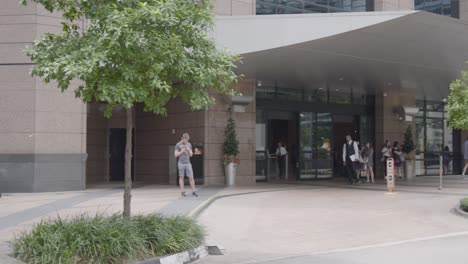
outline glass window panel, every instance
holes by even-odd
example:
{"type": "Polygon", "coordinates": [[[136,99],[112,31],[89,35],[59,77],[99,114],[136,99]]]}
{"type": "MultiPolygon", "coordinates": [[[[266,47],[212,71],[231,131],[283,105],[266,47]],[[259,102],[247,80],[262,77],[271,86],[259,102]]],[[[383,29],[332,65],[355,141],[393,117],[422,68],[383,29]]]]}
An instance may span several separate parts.
{"type": "Polygon", "coordinates": [[[300,113],[300,153],[301,157],[300,162],[300,179],[311,179],[316,177],[316,171],[313,165],[313,151],[312,147],[313,141],[313,134],[315,118],[315,113],[300,113]]]}
{"type": "Polygon", "coordinates": [[[424,100],[418,100],[416,101],[416,105],[419,109],[419,110],[416,115],[416,117],[423,117],[425,112],[425,104],[424,100]]]}
{"type": "Polygon", "coordinates": [[[256,14],[261,15],[275,14],[276,12],[276,5],[269,4],[258,2],[256,4],[256,14]]]}
{"type": "Polygon", "coordinates": [[[360,131],[359,130],[360,136],[361,146],[363,146],[368,142],[373,142],[371,134],[369,132],[371,128],[371,120],[373,120],[366,115],[361,115],[360,118],[360,129],[359,127],[360,131]]]}
{"type": "Polygon", "coordinates": [[[311,4],[307,4],[307,2],[304,6],[304,9],[311,12],[318,13],[326,13],[328,12],[328,8],[327,7],[323,7],[311,4]]]}
{"type": "Polygon", "coordinates": [[[424,10],[435,13],[440,14],[441,14],[441,9],[442,1],[440,0],[426,0],[424,10]]]}
{"type": "Polygon", "coordinates": [[[351,9],[353,11],[359,12],[363,12],[366,11],[366,0],[352,0],[351,9]]]}
{"type": "Polygon", "coordinates": [[[338,8],[343,9],[344,4],[343,1],[344,0],[330,0],[329,2],[329,6],[338,8]]]}
{"type": "Polygon", "coordinates": [[[368,1],[364,0],[257,0],[256,5],[257,15],[278,14],[308,13],[310,12],[317,13],[337,12],[356,11],[366,11],[366,8],[368,1]]]}
{"type": "Polygon", "coordinates": [[[348,85],[339,83],[340,84],[331,84],[329,88],[329,103],[346,104],[350,104],[351,102],[351,90],[349,86],[348,85]]]}
{"type": "Polygon", "coordinates": [[[448,126],[448,122],[445,118],[444,123],[444,147],[446,146],[448,147],[450,152],[454,151],[453,150],[453,130],[451,130],[448,126]]]}
{"type": "Polygon", "coordinates": [[[277,97],[278,99],[285,100],[298,101],[302,101],[303,95],[303,90],[301,89],[283,88],[278,88],[277,97]]]}
{"type": "Polygon", "coordinates": [[[444,105],[442,103],[436,102],[426,102],[426,107],[427,111],[439,112],[443,112],[444,110],[444,105]]]}
{"type": "Polygon", "coordinates": [[[301,1],[288,1],[286,4],[287,8],[288,7],[299,9],[303,9],[303,2],[301,1]]]}
{"type": "Polygon", "coordinates": [[[305,101],[312,102],[327,102],[328,98],[327,94],[327,90],[323,87],[317,87],[319,88],[311,89],[306,89],[304,92],[304,97],[305,101]]]}
{"type": "Polygon", "coordinates": [[[321,149],[325,149],[329,151],[330,151],[330,146],[331,138],[332,132],[331,134],[332,126],[332,115],[327,113],[318,113],[317,116],[317,141],[315,144],[315,148],[319,150],[321,149]]]}
{"type": "Polygon", "coordinates": [[[331,139],[333,128],[332,115],[328,113],[317,113],[316,133],[315,142],[314,147],[315,145],[316,155],[317,156],[316,165],[317,173],[319,178],[328,178],[332,176],[333,172],[333,163],[331,153],[331,139]]]}
{"type": "Polygon", "coordinates": [[[425,151],[428,152],[438,152],[442,151],[444,142],[443,137],[443,131],[444,123],[443,119],[437,119],[427,118],[426,121],[426,147],[425,151]]]}
{"type": "Polygon", "coordinates": [[[424,7],[424,5],[425,1],[423,0],[415,0],[415,9],[418,10],[423,9],[424,7]]]}
{"type": "Polygon", "coordinates": [[[353,104],[367,104],[367,98],[365,89],[363,83],[359,83],[352,85],[352,90],[353,104]]]}
{"type": "Polygon", "coordinates": [[[425,135],[425,128],[424,119],[422,118],[417,118],[415,119],[416,123],[416,147],[416,151],[417,153],[421,153],[425,151],[424,141],[425,135]]]}
{"type": "Polygon", "coordinates": [[[274,99],[276,94],[276,88],[272,86],[257,86],[256,89],[256,98],[261,99],[274,99]]]}

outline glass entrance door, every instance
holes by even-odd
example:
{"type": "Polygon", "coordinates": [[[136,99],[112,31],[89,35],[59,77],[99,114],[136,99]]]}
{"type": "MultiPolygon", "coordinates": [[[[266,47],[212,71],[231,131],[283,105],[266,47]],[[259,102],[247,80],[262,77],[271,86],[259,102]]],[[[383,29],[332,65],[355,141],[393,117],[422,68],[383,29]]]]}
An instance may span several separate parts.
{"type": "Polygon", "coordinates": [[[303,179],[331,178],[333,174],[333,161],[331,152],[332,148],[332,143],[331,139],[333,134],[333,126],[332,115],[328,113],[320,113],[304,112],[300,114],[299,134],[300,132],[300,145],[299,178],[303,179]]]}

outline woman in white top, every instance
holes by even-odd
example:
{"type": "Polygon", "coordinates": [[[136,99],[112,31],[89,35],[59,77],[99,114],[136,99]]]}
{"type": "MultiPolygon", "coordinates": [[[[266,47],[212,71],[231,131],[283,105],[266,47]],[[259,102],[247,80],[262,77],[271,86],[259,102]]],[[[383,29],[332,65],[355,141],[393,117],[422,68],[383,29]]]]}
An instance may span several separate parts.
{"type": "Polygon", "coordinates": [[[371,182],[374,183],[374,178],[373,167],[374,161],[373,163],[374,157],[374,150],[371,143],[369,142],[367,142],[365,146],[362,150],[361,152],[361,156],[363,159],[365,166],[367,181],[367,183],[371,182]],[[371,181],[369,181],[369,176],[370,178],[371,181]]]}
{"type": "Polygon", "coordinates": [[[390,140],[386,140],[385,145],[382,149],[381,151],[382,155],[382,159],[384,163],[384,171],[385,169],[384,175],[386,179],[387,173],[386,163],[388,158],[392,157],[392,146],[390,142],[390,140]]]}

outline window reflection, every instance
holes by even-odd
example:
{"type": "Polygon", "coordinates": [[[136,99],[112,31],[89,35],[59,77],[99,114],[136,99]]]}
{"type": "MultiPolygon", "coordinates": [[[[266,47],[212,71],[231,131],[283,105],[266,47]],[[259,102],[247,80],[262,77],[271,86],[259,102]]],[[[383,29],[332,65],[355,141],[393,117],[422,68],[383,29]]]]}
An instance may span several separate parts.
{"type": "Polygon", "coordinates": [[[279,100],[284,101],[294,101],[317,102],[337,104],[348,104],[367,105],[369,96],[362,85],[356,82],[354,85],[342,82],[331,83],[331,84],[320,83],[303,88],[297,88],[303,85],[300,84],[284,83],[261,81],[262,85],[256,87],[256,95],[257,99],[279,100]]]}
{"type": "Polygon", "coordinates": [[[451,164],[455,157],[453,145],[453,132],[448,126],[447,119],[447,112],[444,108],[443,104],[439,102],[430,102],[422,100],[416,102],[420,110],[416,118],[416,173],[418,175],[438,175],[440,166],[439,158],[441,155],[445,157],[451,157],[452,161],[446,163],[445,173],[448,174],[453,173],[453,168],[451,164]]]}
{"type": "Polygon", "coordinates": [[[310,12],[317,13],[339,12],[360,11],[366,11],[367,0],[256,0],[256,15],[279,14],[310,13],[310,12]]]}
{"type": "Polygon", "coordinates": [[[459,1],[457,0],[415,0],[415,10],[422,10],[446,16],[449,16],[457,18],[459,17],[458,11],[459,5],[459,1]]]}

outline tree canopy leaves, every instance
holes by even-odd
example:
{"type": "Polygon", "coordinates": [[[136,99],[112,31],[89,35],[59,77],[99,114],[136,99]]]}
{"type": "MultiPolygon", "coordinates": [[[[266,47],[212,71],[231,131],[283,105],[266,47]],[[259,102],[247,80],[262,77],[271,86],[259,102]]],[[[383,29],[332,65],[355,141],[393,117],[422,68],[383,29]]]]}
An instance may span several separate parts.
{"type": "Polygon", "coordinates": [[[165,104],[171,99],[179,96],[195,110],[207,107],[213,100],[209,93],[210,87],[221,93],[229,93],[231,84],[237,80],[234,70],[238,57],[216,47],[215,41],[208,36],[214,24],[212,5],[209,0],[30,0],[22,0],[25,4],[30,1],[42,4],[49,12],[60,12],[64,20],[61,34],[46,34],[34,42],[33,47],[25,51],[34,63],[32,74],[41,77],[46,83],[54,79],[62,91],[67,89],[73,80],[80,80],[81,84],[75,91],[77,97],[81,97],[85,103],[94,100],[107,103],[106,115],[110,116],[113,107],[119,104],[129,109],[136,103],[144,103],[144,110],[160,114],[166,114],[165,104]],[[81,28],[83,24],[87,24],[85,31],[81,28]]]}
{"type": "Polygon", "coordinates": [[[468,71],[461,71],[461,78],[456,80],[451,83],[450,88],[450,94],[447,101],[448,117],[448,122],[450,127],[454,129],[459,129],[468,130],[468,71]]]}

